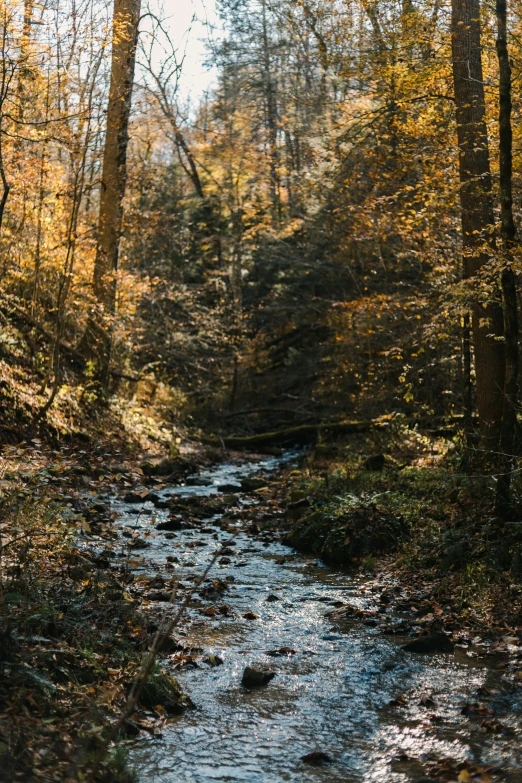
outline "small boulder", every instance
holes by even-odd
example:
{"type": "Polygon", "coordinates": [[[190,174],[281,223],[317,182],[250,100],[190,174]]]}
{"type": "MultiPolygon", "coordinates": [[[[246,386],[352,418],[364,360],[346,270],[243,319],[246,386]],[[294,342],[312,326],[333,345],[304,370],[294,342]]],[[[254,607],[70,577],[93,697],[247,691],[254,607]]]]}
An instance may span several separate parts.
{"type": "Polygon", "coordinates": [[[404,645],[402,648],[405,652],[432,654],[441,653],[450,653],[454,651],[454,645],[444,632],[437,632],[421,636],[404,645]]]}
{"type": "Polygon", "coordinates": [[[305,763],[314,766],[321,766],[324,764],[331,763],[333,760],[328,754],[322,751],[317,750],[307,754],[300,759],[305,763]]]}
{"type": "Polygon", "coordinates": [[[203,659],[203,663],[204,663],[210,666],[214,667],[222,665],[224,661],[220,656],[212,654],[203,659]]]}
{"type": "Polygon", "coordinates": [[[124,474],[127,472],[127,468],[124,464],[120,463],[114,463],[109,466],[108,471],[113,474],[124,474]]]}
{"type": "MultiPolygon", "coordinates": [[[[158,640],[158,644],[157,649],[163,654],[170,654],[176,652],[183,651],[183,646],[181,642],[166,634],[162,634],[158,640]]],[[[151,647],[154,642],[156,638],[154,634],[150,639],[151,647]]]]}
{"type": "Polygon", "coordinates": [[[197,486],[201,487],[210,486],[214,483],[209,479],[202,478],[198,474],[191,476],[187,476],[185,479],[185,486],[197,486]]]}
{"type": "Polygon", "coordinates": [[[220,497],[227,508],[231,507],[240,506],[240,499],[234,494],[228,493],[230,494],[224,494],[220,497]]]}
{"type": "Polygon", "coordinates": [[[176,531],[192,526],[181,519],[173,517],[166,520],[157,524],[156,527],[157,530],[176,531]]]}
{"type": "Polygon", "coordinates": [[[144,596],[149,601],[151,601],[167,603],[171,601],[171,594],[163,591],[151,591],[144,596]]]}
{"type": "Polygon", "coordinates": [[[275,672],[268,670],[264,668],[247,666],[244,670],[241,683],[246,688],[254,688],[263,686],[269,683],[275,676],[275,672]]]}
{"type": "Polygon", "coordinates": [[[191,471],[194,467],[192,462],[180,457],[173,459],[166,457],[162,459],[153,459],[145,461],[141,464],[141,468],[144,474],[149,477],[156,476],[168,476],[175,475],[180,476],[191,471]]]}
{"type": "Polygon", "coordinates": [[[241,480],[241,489],[246,492],[251,492],[266,486],[267,482],[266,479],[259,478],[253,477],[246,477],[241,480]]]}
{"type": "Polygon", "coordinates": [[[223,493],[229,493],[233,494],[236,493],[241,492],[241,486],[238,484],[228,483],[224,483],[226,484],[221,484],[216,486],[217,491],[223,493]]]}
{"type": "Polygon", "coordinates": [[[142,496],[139,492],[127,492],[123,497],[123,501],[126,503],[141,503],[146,501],[147,497],[142,496]]]}
{"type": "Polygon", "coordinates": [[[193,704],[188,696],[184,694],[176,680],[168,674],[164,672],[157,672],[150,675],[142,689],[140,696],[140,704],[149,709],[154,709],[158,704],[162,706],[168,716],[181,714],[187,708],[193,706],[193,704]]]}
{"type": "Polygon", "coordinates": [[[134,549],[143,549],[147,548],[151,546],[151,543],[141,538],[136,538],[132,540],[130,540],[128,545],[134,549]]]}
{"type": "Polygon", "coordinates": [[[283,647],[278,649],[267,651],[265,654],[272,657],[287,657],[296,654],[296,651],[289,647],[283,647]]]}

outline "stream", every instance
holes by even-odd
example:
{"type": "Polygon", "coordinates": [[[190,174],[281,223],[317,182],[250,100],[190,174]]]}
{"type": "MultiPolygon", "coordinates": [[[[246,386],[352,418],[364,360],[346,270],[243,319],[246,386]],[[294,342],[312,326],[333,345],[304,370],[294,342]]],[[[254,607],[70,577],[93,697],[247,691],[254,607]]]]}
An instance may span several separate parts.
{"type": "MultiPolygon", "coordinates": [[[[142,739],[133,746],[132,757],[143,783],[209,783],[213,782],[264,783],[323,781],[406,783],[425,780],[522,781],[522,747],[520,743],[522,688],[508,681],[498,660],[471,656],[467,650],[457,647],[454,654],[416,655],[400,649],[410,636],[386,636],[380,631],[380,618],[332,623],[325,615],[337,601],[385,613],[379,600],[384,585],[371,576],[354,578],[295,552],[270,535],[266,541],[249,533],[241,514],[260,501],[240,492],[227,530],[221,530],[219,514],[203,522],[199,529],[186,529],[167,535],[159,532],[134,566],[134,574],[181,579],[181,590],[188,589],[207,564],[215,551],[233,536],[232,554],[217,562],[206,581],[225,580],[229,589],[214,599],[195,594],[185,622],[175,633],[191,649],[200,648],[196,666],[174,672],[196,706],[163,727],[161,738],[142,739]],[[240,685],[244,667],[262,663],[276,673],[269,685],[248,690],[240,685]],[[301,758],[316,750],[329,755],[330,763],[312,767],[301,758]],[[200,609],[226,603],[229,615],[205,616],[200,609]],[[202,662],[207,655],[220,656],[223,665],[211,666],[202,662]],[[463,705],[479,703],[478,715],[463,714],[463,705]],[[290,647],[295,654],[273,657],[266,652],[290,647]],[[477,765],[466,778],[459,763],[466,760],[477,765]],[[247,611],[256,614],[257,620],[242,617],[247,611]],[[168,557],[177,559],[173,569],[168,557]]],[[[221,485],[235,485],[248,475],[268,477],[281,466],[276,458],[204,470],[184,486],[163,488],[160,496],[217,496],[221,485]]],[[[151,518],[160,521],[168,515],[145,500],[141,507],[112,498],[119,524],[144,531],[151,528],[151,518]]],[[[387,590],[399,589],[390,578],[387,590]]]]}

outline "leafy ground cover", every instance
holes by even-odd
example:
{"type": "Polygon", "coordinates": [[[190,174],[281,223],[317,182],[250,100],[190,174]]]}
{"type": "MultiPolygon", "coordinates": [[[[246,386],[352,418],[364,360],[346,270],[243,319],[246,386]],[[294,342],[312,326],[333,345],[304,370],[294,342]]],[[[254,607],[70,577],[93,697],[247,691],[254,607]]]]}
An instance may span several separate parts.
{"type": "Polygon", "coordinates": [[[335,564],[372,571],[381,568],[383,562],[405,582],[422,583],[427,594],[434,597],[439,605],[446,605],[464,622],[483,628],[503,627],[516,628],[522,625],[522,526],[520,508],[520,482],[515,482],[515,510],[511,521],[500,521],[493,513],[495,479],[469,469],[466,451],[459,433],[450,438],[430,437],[395,424],[386,435],[371,435],[339,444],[319,444],[302,470],[288,476],[286,511],[289,543],[335,564]]]}
{"type": "MultiPolygon", "coordinates": [[[[37,440],[29,447],[4,447],[1,490],[0,678],[0,780],[133,781],[125,750],[127,738],[158,734],[168,719],[191,705],[173,677],[156,664],[133,712],[121,723],[129,691],[158,627],[154,613],[143,611],[143,598],[161,602],[176,582],[176,575],[159,585],[149,578],[134,579],[122,560],[112,559],[115,546],[126,548],[130,559],[147,546],[147,533],[121,529],[118,539],[110,509],[98,498],[109,491],[129,500],[148,493],[214,460],[234,459],[234,455],[198,449],[151,453],[144,459],[138,443],[100,441],[53,451],[37,440]]],[[[383,633],[423,635],[442,631],[458,642],[488,655],[507,652],[522,639],[522,532],[516,516],[509,522],[500,522],[493,514],[494,479],[472,473],[460,435],[429,436],[391,419],[389,426],[320,443],[303,455],[299,467],[269,478],[244,480],[244,487],[259,503],[239,509],[236,495],[175,500],[161,530],[177,530],[181,524],[197,529],[210,514],[221,513],[223,530],[239,513],[251,536],[267,541],[283,529],[287,542],[340,568],[362,575],[387,611],[354,613],[352,606],[333,607],[332,623],[379,622],[383,633]],[[407,617],[394,626],[395,607],[407,617]],[[401,588],[389,593],[390,575],[401,588]]],[[[193,656],[173,648],[174,666],[193,665],[193,656]]],[[[206,588],[212,600],[222,600],[220,580],[206,588]]],[[[205,618],[222,614],[226,607],[200,609],[205,618]]],[[[516,661],[511,661],[512,676],[519,677],[516,661]]],[[[518,510],[520,487],[514,484],[518,510]]]]}
{"type": "Polygon", "coordinates": [[[143,479],[142,470],[128,462],[116,466],[104,449],[52,452],[34,448],[14,448],[4,450],[1,511],[0,656],[0,780],[53,780],[132,781],[122,739],[144,732],[155,733],[171,713],[178,713],[191,704],[173,678],[155,666],[142,692],[140,703],[129,719],[118,726],[127,696],[156,629],[129,592],[130,576],[124,565],[116,567],[110,558],[115,536],[106,506],[96,500],[97,493],[108,486],[130,487],[143,479]],[[95,533],[96,544],[86,546],[86,537],[95,533]]]}

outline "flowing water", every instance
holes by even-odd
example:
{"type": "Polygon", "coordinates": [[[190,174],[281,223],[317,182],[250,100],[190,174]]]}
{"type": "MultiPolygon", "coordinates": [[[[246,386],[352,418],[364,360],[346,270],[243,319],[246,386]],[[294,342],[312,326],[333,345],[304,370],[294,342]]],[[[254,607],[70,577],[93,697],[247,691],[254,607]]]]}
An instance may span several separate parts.
{"type": "MultiPolygon", "coordinates": [[[[235,552],[228,563],[216,564],[210,577],[229,581],[230,587],[213,605],[226,603],[234,615],[217,619],[204,617],[199,609],[213,603],[196,596],[184,629],[192,645],[223,658],[223,665],[212,667],[200,662],[198,667],[175,673],[197,707],[164,726],[161,738],[140,741],[132,752],[141,781],[173,783],[265,783],[323,781],[406,783],[440,775],[439,780],[456,780],[460,772],[443,774],[445,758],[448,771],[465,759],[493,767],[488,778],[513,783],[522,781],[522,750],[520,743],[522,688],[510,684],[495,661],[469,657],[466,650],[456,649],[455,654],[419,655],[404,652],[399,646],[409,638],[383,636],[376,621],[356,622],[335,627],[325,615],[334,601],[347,601],[361,607],[378,609],[382,585],[331,569],[276,542],[265,543],[249,535],[241,519],[241,509],[254,502],[243,497],[235,524],[235,552]],[[249,691],[240,685],[244,667],[255,662],[267,665],[277,674],[267,686],[249,691]],[[462,715],[462,704],[482,702],[503,728],[489,730],[486,718],[462,715]],[[306,765],[300,758],[316,749],[329,754],[331,763],[318,767],[306,765]],[[265,653],[284,647],[293,648],[295,655],[273,658],[265,653]],[[247,610],[255,613],[259,619],[242,618],[247,610]]],[[[192,576],[200,574],[214,552],[232,535],[216,526],[217,518],[202,525],[204,530],[183,530],[168,538],[158,533],[135,573],[161,574],[169,578],[175,573],[187,589],[192,576]],[[169,555],[180,559],[175,572],[164,570],[169,555]]],[[[163,494],[212,495],[220,483],[233,483],[251,473],[267,475],[278,467],[278,459],[202,471],[197,485],[164,489],[163,494]]],[[[122,524],[150,527],[150,513],[158,513],[146,502],[143,515],[136,516],[136,507],[114,500],[122,524]]],[[[487,773],[468,780],[488,780],[487,773]]]]}

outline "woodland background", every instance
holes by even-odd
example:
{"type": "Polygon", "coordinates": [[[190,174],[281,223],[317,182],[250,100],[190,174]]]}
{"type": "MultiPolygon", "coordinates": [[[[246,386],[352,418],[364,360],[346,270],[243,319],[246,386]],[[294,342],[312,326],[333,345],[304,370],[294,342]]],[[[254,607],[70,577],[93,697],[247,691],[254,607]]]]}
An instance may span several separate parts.
{"type": "MultiPolygon", "coordinates": [[[[170,598],[141,592],[134,549],[146,549],[158,534],[197,526],[219,512],[221,529],[235,535],[238,515],[265,544],[278,538],[331,564],[415,586],[423,617],[448,650],[446,631],[514,650],[513,689],[522,682],[518,642],[522,637],[522,549],[518,370],[522,123],[522,1],[431,0],[218,0],[219,27],[209,36],[208,60],[216,77],[211,90],[189,99],[182,87],[184,58],[167,9],[135,0],[0,0],[0,658],[0,780],[135,781],[114,738],[157,729],[160,723],[127,724],[138,702],[134,684],[149,688],[149,704],[185,709],[190,703],[169,671],[154,667],[161,649],[183,651],[143,610],[149,600],[173,604],[179,587],[178,558],[169,554],[160,586],[169,585],[170,598]],[[313,443],[295,469],[247,482],[248,505],[229,494],[193,508],[173,498],[168,503],[149,489],[192,480],[202,467],[245,459],[223,448],[277,449],[313,443]],[[119,523],[114,498],[130,503],[156,502],[170,517],[153,529],[119,523]],[[107,674],[118,679],[107,694],[107,674]]],[[[184,591],[183,608],[224,548],[184,591]]],[[[497,721],[481,721],[482,730],[504,731],[497,721]]],[[[207,618],[222,611],[206,606],[207,618]]],[[[457,779],[472,780],[463,767],[457,779]]]]}
{"type": "MultiPolygon", "coordinates": [[[[307,422],[386,416],[427,417],[471,413],[474,364],[469,349],[469,315],[473,300],[499,302],[499,275],[505,260],[492,253],[473,287],[463,277],[459,167],[452,66],[451,7],[442,1],[224,0],[218,4],[222,28],[208,52],[217,74],[215,87],[196,104],[180,99],[179,82],[184,60],[172,42],[163,9],[134,6],[140,17],[126,165],[126,184],[119,258],[107,284],[116,291],[113,306],[104,306],[94,271],[100,223],[100,201],[112,48],[119,37],[110,5],[92,0],[7,1],[1,7],[3,55],[0,78],[0,172],[3,183],[0,244],[0,339],[2,430],[8,441],[43,425],[57,437],[80,431],[101,406],[109,406],[130,426],[146,425],[151,405],[160,411],[162,436],[168,440],[185,424],[253,432],[307,422]],[[90,323],[100,315],[111,335],[104,378],[98,371],[90,323]]],[[[480,18],[487,132],[489,137],[495,221],[499,221],[498,97],[497,20],[494,7],[483,3],[480,18]]],[[[520,3],[510,4],[509,25],[513,107],[515,215],[519,216],[520,120],[520,3]]],[[[509,264],[518,273],[519,257],[516,251],[509,264]]]]}

